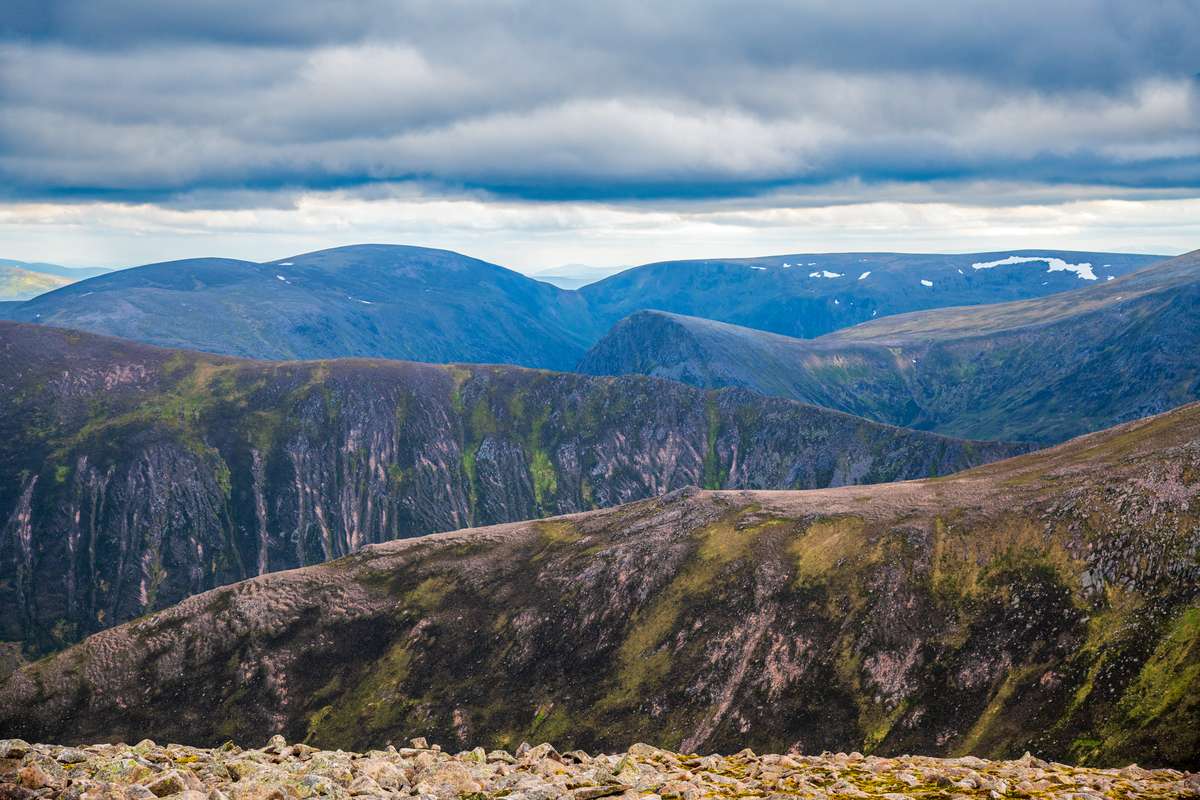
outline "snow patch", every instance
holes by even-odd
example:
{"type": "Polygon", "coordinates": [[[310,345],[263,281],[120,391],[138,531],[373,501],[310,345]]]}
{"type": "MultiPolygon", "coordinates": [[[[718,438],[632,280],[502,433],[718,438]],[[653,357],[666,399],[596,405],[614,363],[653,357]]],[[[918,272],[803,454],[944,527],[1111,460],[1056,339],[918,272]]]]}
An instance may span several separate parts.
{"type": "Polygon", "coordinates": [[[293,262],[288,261],[290,262],[282,262],[277,265],[279,266],[294,266],[293,262]]]}
{"type": "Polygon", "coordinates": [[[1091,264],[1087,262],[1076,264],[1069,263],[1060,258],[1044,256],[1027,257],[1021,256],[1010,256],[1006,258],[989,262],[977,262],[972,264],[973,268],[977,270],[994,268],[1000,266],[1015,264],[1037,262],[1045,262],[1048,266],[1048,272],[1054,272],[1065,271],[1074,273],[1082,280],[1097,280],[1091,264]]]}
{"type": "Polygon", "coordinates": [[[961,268],[960,268],[957,270],[960,275],[964,275],[965,274],[961,268]]]}
{"type": "Polygon", "coordinates": [[[835,305],[840,305],[840,301],[838,299],[834,299],[834,301],[833,301],[835,305]]]}
{"type": "Polygon", "coordinates": [[[921,285],[927,287],[931,287],[934,285],[932,281],[925,279],[920,280],[921,285]]]}
{"type": "Polygon", "coordinates": [[[766,267],[758,266],[751,266],[750,269],[755,270],[761,271],[765,271],[767,269],[766,267]]]}
{"type": "Polygon", "coordinates": [[[844,277],[844,274],[834,272],[827,270],[818,270],[820,271],[815,271],[809,274],[809,277],[818,278],[837,278],[844,277]]]}
{"type": "Polygon", "coordinates": [[[1112,275],[1106,277],[1106,281],[1109,281],[1114,280],[1114,276],[1110,276],[1112,275]]]}
{"type": "Polygon", "coordinates": [[[864,280],[871,275],[871,271],[864,271],[858,278],[859,281],[864,280]]]}
{"type": "Polygon", "coordinates": [[[277,279],[286,283],[290,283],[285,277],[279,274],[274,275],[277,279]]]}

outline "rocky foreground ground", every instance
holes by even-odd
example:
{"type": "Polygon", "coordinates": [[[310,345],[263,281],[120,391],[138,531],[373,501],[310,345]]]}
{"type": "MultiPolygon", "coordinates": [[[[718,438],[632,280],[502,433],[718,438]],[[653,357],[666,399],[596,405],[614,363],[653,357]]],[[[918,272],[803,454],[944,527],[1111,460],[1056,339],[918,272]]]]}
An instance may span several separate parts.
{"type": "Polygon", "coordinates": [[[230,743],[212,750],[144,740],[136,745],[108,744],[72,747],[0,740],[0,800],[68,799],[73,800],[301,800],[305,798],[399,797],[531,800],[619,798],[883,798],[890,800],[933,798],[1053,798],[1057,800],[1101,800],[1200,797],[1200,774],[1129,766],[1119,769],[1079,768],[1026,756],[1014,761],[988,761],[972,757],[949,759],[910,756],[883,758],[858,754],[758,755],[747,749],[730,756],[680,754],[637,743],[624,753],[592,755],[579,751],[560,753],[548,744],[522,745],[515,754],[478,748],[453,755],[416,738],[409,747],[359,753],[321,750],[274,736],[265,748],[245,750],[230,743]]]}

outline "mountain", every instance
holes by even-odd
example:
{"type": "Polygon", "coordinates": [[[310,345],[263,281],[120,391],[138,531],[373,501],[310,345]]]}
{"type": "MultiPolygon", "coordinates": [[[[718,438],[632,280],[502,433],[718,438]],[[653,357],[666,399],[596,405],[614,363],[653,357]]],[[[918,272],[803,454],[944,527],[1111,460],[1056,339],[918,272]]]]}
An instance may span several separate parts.
{"type": "Polygon", "coordinates": [[[102,268],[74,268],[46,263],[26,262],[0,258],[0,301],[15,301],[26,300],[80,280],[109,272],[102,268]]]}
{"type": "Polygon", "coordinates": [[[1200,398],[1200,250],[1111,281],[1044,298],[994,305],[945,309],[893,316],[807,341],[710,321],[656,312],[639,312],[618,323],[581,361],[577,368],[589,374],[647,374],[705,387],[736,386],[825,406],[884,422],[962,437],[1052,442],[1161,411],[1200,398]]]}
{"type": "Polygon", "coordinates": [[[97,276],[113,271],[109,268],[99,267],[72,267],[44,262],[29,262],[17,260],[0,258],[0,268],[7,267],[13,267],[36,273],[68,278],[75,281],[97,276]]]}
{"type": "Polygon", "coordinates": [[[573,366],[592,339],[583,299],[501,267],[446,251],[386,245],[362,245],[326,250],[263,264],[227,259],[196,259],[143,266],[101,276],[36,298],[10,315],[15,319],[64,326],[156,344],[271,359],[367,356],[435,362],[455,361],[523,363],[562,368],[573,366]]]}
{"type": "Polygon", "coordinates": [[[374,545],[332,563],[265,576],[193,597],[169,609],[93,636],[80,645],[17,671],[0,686],[0,730],[41,741],[261,741],[269,731],[326,748],[378,747],[418,732],[453,749],[470,744],[511,747],[524,739],[606,752],[637,740],[686,752],[905,752],[1014,757],[1027,750],[1045,758],[1111,766],[1135,762],[1195,769],[1200,763],[1200,547],[1200,403],[1042,451],[939,479],[810,491],[683,491],[617,508],[374,545]]]}
{"type": "Polygon", "coordinates": [[[607,326],[636,311],[651,309],[710,319],[800,338],[812,338],[878,317],[923,309],[992,303],[1043,296],[1109,280],[1162,260],[1163,256],[1044,250],[1017,250],[1000,252],[948,255],[881,253],[796,254],[758,258],[663,262],[634,268],[581,289],[599,325],[607,326]]]}
{"type": "Polygon", "coordinates": [[[886,426],[835,412],[738,390],[713,392],[643,377],[610,379],[497,366],[447,366],[384,361],[260,362],[170,350],[44,326],[0,323],[0,579],[0,641],[20,641],[39,653],[222,583],[338,557],[373,542],[465,527],[610,506],[691,485],[758,488],[817,487],[940,475],[1023,451],[1021,446],[965,442],[886,426]]]}
{"type": "Polygon", "coordinates": [[[490,263],[442,250],[388,245],[356,245],[262,263],[207,258],[148,265],[111,273],[47,293],[3,314],[19,321],[53,324],[165,346],[268,359],[378,357],[430,362],[510,363],[539,368],[570,370],[611,324],[636,310],[657,309],[709,318],[792,335],[813,336],[879,316],[917,309],[1041,296],[1130,271],[1158,257],[1054,251],[1017,251],[1051,259],[1010,264],[1011,253],[941,256],[894,254],[829,254],[646,265],[570,292],[490,263]]]}
{"type": "Polygon", "coordinates": [[[94,277],[109,271],[100,267],[77,267],[19,261],[0,257],[0,301],[27,300],[42,294],[86,278],[94,277]]]}

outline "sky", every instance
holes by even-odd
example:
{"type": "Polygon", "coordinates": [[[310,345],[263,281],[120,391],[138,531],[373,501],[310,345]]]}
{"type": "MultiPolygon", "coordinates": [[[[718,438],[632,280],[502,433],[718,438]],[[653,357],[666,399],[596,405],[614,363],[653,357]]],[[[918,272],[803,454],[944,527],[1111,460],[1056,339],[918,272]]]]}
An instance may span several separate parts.
{"type": "Polygon", "coordinates": [[[0,16],[0,257],[83,265],[121,266],[205,255],[265,260],[346,243],[385,242],[446,247],[529,272],[569,262],[616,266],[666,259],[822,251],[961,252],[1040,247],[1176,254],[1200,245],[1200,0],[879,1],[789,0],[602,1],[308,0],[5,0],[0,16]]]}

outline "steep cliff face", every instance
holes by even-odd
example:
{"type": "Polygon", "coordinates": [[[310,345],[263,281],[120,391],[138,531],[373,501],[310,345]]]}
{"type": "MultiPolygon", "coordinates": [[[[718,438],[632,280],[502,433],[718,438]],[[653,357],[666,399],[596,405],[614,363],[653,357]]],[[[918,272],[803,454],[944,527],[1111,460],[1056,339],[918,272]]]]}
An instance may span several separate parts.
{"type": "Polygon", "coordinates": [[[25,738],[57,741],[152,738],[203,744],[261,738],[271,730],[324,747],[365,747],[424,733],[447,745],[513,746],[524,738],[608,751],[621,742],[645,741],[686,751],[759,750],[961,753],[1010,757],[1024,752],[1075,762],[1196,766],[1200,761],[1200,516],[1200,406],[1193,406],[1044,451],[941,479],[796,492],[686,490],[612,509],[375,545],[332,563],[262,577],[195,596],[167,610],[109,631],[16,673],[0,686],[0,728],[25,738]]]}
{"type": "Polygon", "coordinates": [[[1020,451],[1013,446],[971,443],[887,427],[845,415],[740,391],[710,392],[647,378],[603,379],[506,367],[448,367],[384,361],[256,362],[166,350],[51,328],[3,323],[0,332],[0,640],[21,641],[35,655],[219,584],[343,556],[369,543],[471,526],[573,512],[651,497],[686,486],[765,488],[820,487],[944,474],[1020,451]]]}

